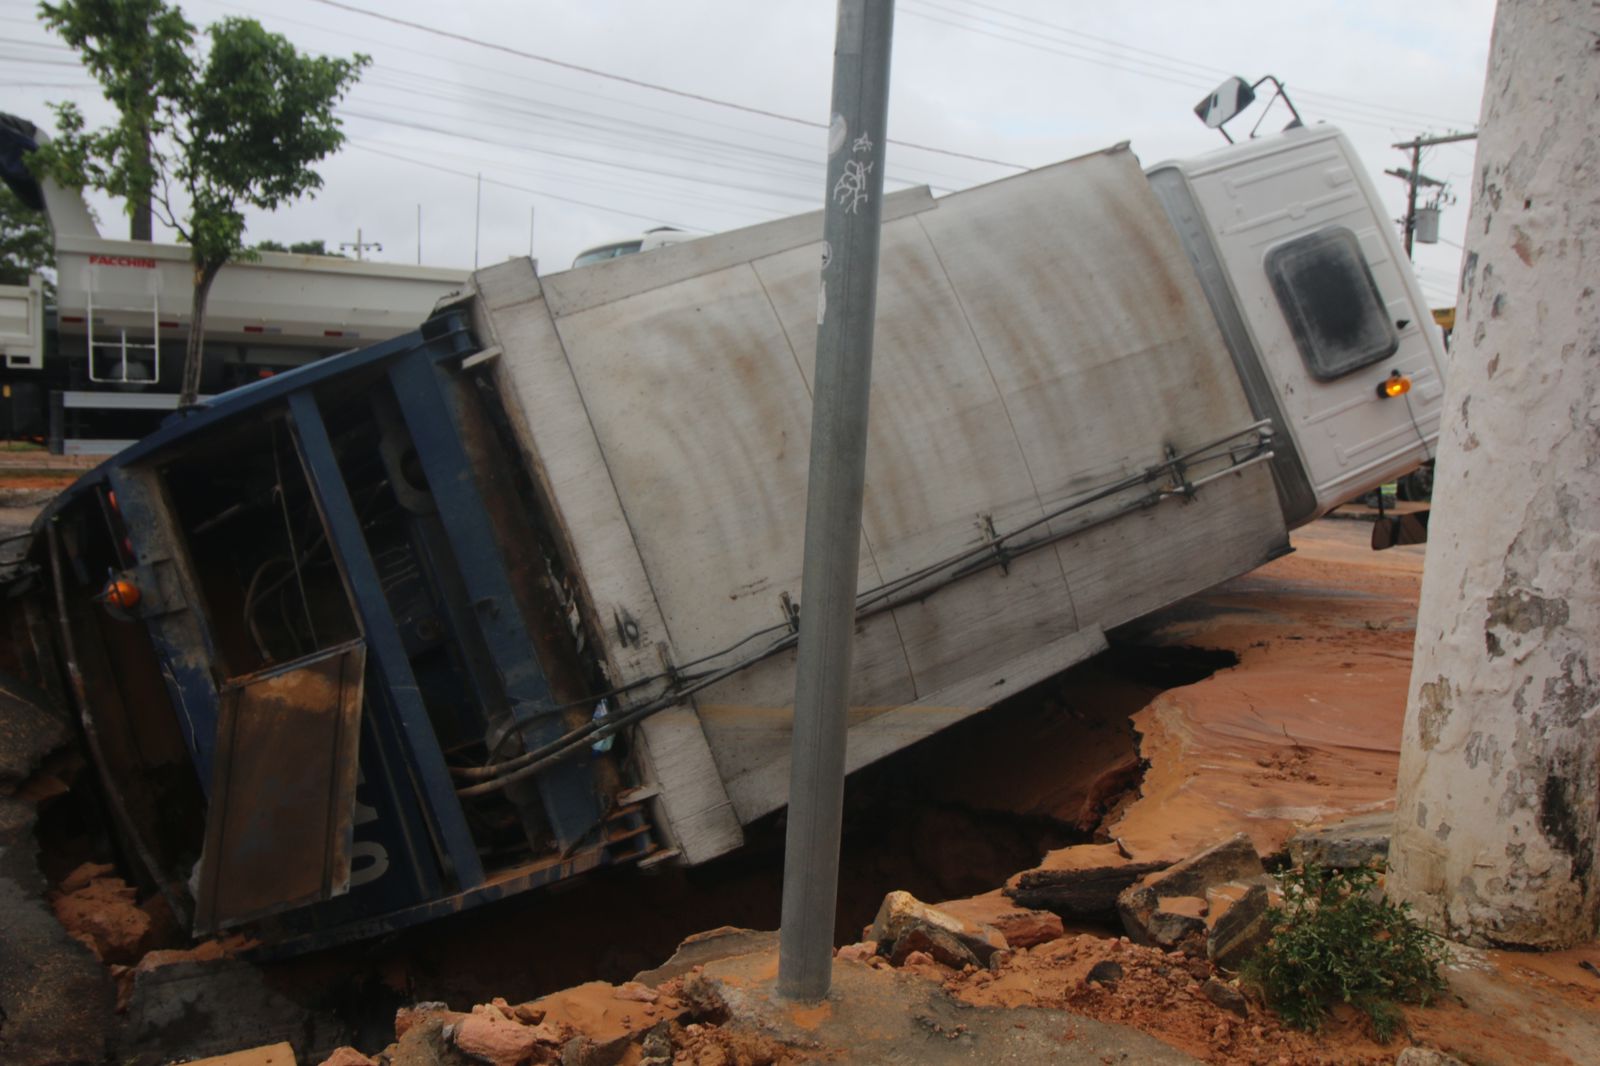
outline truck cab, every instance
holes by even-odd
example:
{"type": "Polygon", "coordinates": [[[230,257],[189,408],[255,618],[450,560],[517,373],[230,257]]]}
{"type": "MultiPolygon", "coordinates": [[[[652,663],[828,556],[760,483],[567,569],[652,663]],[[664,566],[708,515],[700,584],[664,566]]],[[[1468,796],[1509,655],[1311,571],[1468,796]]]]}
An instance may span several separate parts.
{"type": "Polygon", "coordinates": [[[1443,341],[1391,223],[1382,215],[1375,191],[1347,138],[1332,127],[1301,127],[1185,160],[1162,162],[1146,172],[1196,271],[1255,413],[1282,428],[1273,470],[1289,525],[1304,524],[1377,483],[1392,480],[1431,458],[1442,408],[1446,356],[1443,341]]]}

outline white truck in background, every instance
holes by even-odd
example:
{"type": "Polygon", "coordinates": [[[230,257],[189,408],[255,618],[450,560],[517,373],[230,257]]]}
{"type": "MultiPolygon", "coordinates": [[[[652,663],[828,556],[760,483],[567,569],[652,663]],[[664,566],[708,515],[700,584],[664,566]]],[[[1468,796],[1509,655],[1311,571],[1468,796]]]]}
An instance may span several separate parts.
{"type": "MultiPolygon", "coordinates": [[[[151,880],[178,886],[198,854],[197,929],[256,921],[256,936],[301,948],[380,932],[618,863],[702,863],[740,847],[747,826],[786,804],[822,228],[816,212],[540,277],[525,259],[480,270],[416,332],[227,393],[90,472],[43,515],[32,566],[35,617],[59,617],[65,652],[36,654],[36,683],[72,698],[52,664],[73,661],[96,701],[78,709],[107,742],[98,769],[138,833],[151,880]],[[206,811],[204,826],[159,819],[160,810],[206,811]]],[[[1305,127],[1144,170],[1126,144],[943,197],[908,189],[885,198],[848,753],[852,771],[983,710],[1105,648],[1105,632],[1289,551],[1288,530],[1424,462],[1438,433],[1445,362],[1440,336],[1369,179],[1338,130],[1305,127]]]]}
{"type": "MultiPolygon", "coordinates": [[[[175,409],[191,311],[193,272],[188,249],[181,245],[103,237],[80,192],[31,176],[22,160],[43,135],[27,120],[0,114],[0,173],[21,199],[44,210],[53,233],[57,279],[53,312],[46,308],[42,285],[0,289],[0,350],[10,435],[46,438],[54,452],[110,455],[153,429],[175,409]],[[26,301],[29,334],[13,333],[9,324],[14,301],[26,301]]],[[[202,394],[210,395],[298,365],[415,329],[438,299],[463,285],[468,271],[276,252],[258,252],[253,260],[231,262],[217,276],[208,300],[202,394]]]]}

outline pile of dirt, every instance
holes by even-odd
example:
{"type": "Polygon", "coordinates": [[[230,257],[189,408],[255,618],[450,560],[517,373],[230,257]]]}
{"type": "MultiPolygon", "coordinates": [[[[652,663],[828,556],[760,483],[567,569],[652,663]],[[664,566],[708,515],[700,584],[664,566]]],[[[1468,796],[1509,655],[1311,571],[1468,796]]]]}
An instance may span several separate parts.
{"type": "Polygon", "coordinates": [[[1244,990],[1204,959],[1133,944],[1125,938],[1114,939],[1078,934],[1006,955],[991,969],[947,974],[942,986],[961,1001],[980,1007],[1050,1007],[1138,1029],[1206,1062],[1268,1066],[1293,1063],[1297,1066],[1391,1064],[1397,1050],[1376,1044],[1354,1016],[1339,1016],[1318,1036],[1286,1028],[1244,990]]]}
{"type": "Polygon", "coordinates": [[[137,962],[147,950],[154,923],[150,913],[137,904],[137,890],[116,874],[114,865],[86,863],[73,870],[57,887],[50,899],[52,910],[67,933],[90,949],[101,962],[129,965],[137,962]]]}

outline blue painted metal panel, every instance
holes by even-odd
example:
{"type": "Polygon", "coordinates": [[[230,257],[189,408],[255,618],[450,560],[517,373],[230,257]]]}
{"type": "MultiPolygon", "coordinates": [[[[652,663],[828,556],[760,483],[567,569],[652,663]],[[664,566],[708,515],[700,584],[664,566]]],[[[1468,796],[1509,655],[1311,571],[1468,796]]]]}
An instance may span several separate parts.
{"type": "Polygon", "coordinates": [[[459,886],[467,890],[484,882],[484,871],[441,750],[388,605],[315,396],[309,389],[292,393],[288,399],[299,454],[354,601],[368,645],[401,727],[403,738],[434,828],[459,886]]]}
{"type": "Polygon", "coordinates": [[[166,518],[168,507],[153,473],[142,473],[114,465],[106,474],[135,552],[140,587],[148,589],[140,615],[150,635],[182,734],[191,755],[201,788],[209,798],[211,794],[219,701],[211,666],[216,660],[215,648],[199,603],[182,587],[175,567],[185,548],[172,540],[175,534],[166,518]]]}
{"type": "MultiPolygon", "coordinates": [[[[447,368],[437,365],[429,349],[417,349],[391,364],[389,374],[473,610],[474,620],[497,670],[514,718],[525,725],[523,734],[534,746],[555,740],[568,731],[519,609],[461,433],[459,409],[448,393],[455,385],[447,368]]],[[[547,816],[564,851],[593,830],[603,815],[589,767],[571,760],[543,772],[537,780],[547,816]]]]}

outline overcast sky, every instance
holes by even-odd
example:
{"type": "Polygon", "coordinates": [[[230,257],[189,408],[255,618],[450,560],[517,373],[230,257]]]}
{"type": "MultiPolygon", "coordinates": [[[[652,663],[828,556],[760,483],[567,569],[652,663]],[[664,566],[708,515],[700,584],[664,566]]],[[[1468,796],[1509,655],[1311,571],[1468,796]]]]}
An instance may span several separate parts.
{"type": "MultiPolygon", "coordinates": [[[[331,54],[368,53],[375,61],[341,109],[350,143],[320,168],[327,184],[315,199],[250,221],[250,239],[382,242],[372,258],[411,263],[425,263],[463,267],[528,253],[532,216],[533,248],[545,273],[563,269],[581,249],[667,224],[709,233],[820,207],[835,0],[456,0],[446,3],[411,0],[197,0],[180,5],[197,26],[228,16],[252,16],[307,50],[331,54]],[[481,173],[481,224],[475,224],[481,173]]],[[[1421,134],[1473,128],[1479,113],[1493,0],[1198,0],[1138,0],[1117,4],[1046,0],[898,0],[888,135],[906,144],[889,149],[890,188],[929,183],[940,194],[1128,140],[1145,164],[1209,150],[1223,141],[1194,117],[1192,106],[1227,74],[1279,76],[1306,121],[1335,123],[1351,135],[1396,218],[1403,212],[1404,183],[1381,172],[1409,162],[1391,143],[1421,134]]],[[[74,99],[97,121],[110,111],[71,54],[37,22],[30,1],[0,0],[0,108],[53,128],[47,102],[74,99]]],[[[1435,307],[1452,304],[1470,195],[1473,143],[1432,148],[1424,157],[1423,173],[1447,181],[1459,201],[1444,211],[1440,245],[1418,249],[1419,276],[1435,307]]],[[[105,234],[125,235],[127,221],[110,201],[95,200],[105,234]]],[[[1288,117],[1279,104],[1261,128],[1278,129],[1288,117]]],[[[1261,105],[1234,125],[1246,133],[1261,105]]]]}

